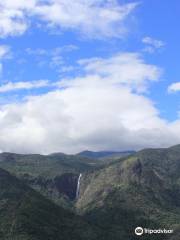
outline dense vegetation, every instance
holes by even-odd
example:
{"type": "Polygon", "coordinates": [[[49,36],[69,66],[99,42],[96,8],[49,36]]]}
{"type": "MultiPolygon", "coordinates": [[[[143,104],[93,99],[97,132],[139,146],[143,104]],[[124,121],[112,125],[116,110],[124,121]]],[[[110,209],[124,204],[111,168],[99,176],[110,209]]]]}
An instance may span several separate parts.
{"type": "Polygon", "coordinates": [[[100,164],[95,160],[79,156],[67,155],[60,153],[53,154],[44,156],[44,155],[35,154],[27,155],[23,155],[11,153],[2,153],[0,156],[0,167],[8,171],[24,181],[27,184],[39,192],[46,197],[58,204],[67,208],[73,208],[71,200],[75,198],[76,192],[77,181],[79,174],[84,172],[91,171],[96,168],[99,168],[101,164],[100,164]]]}
{"type": "Polygon", "coordinates": [[[86,158],[97,159],[101,160],[108,159],[113,159],[122,157],[126,156],[131,155],[136,152],[132,151],[125,151],[121,152],[107,151],[94,152],[92,151],[84,151],[79,153],[78,152],[77,156],[88,157],[86,158]]]}
{"type": "Polygon", "coordinates": [[[146,149],[126,157],[109,159],[107,155],[106,161],[98,159],[76,155],[53,154],[48,156],[34,155],[21,155],[6,153],[0,155],[0,167],[5,169],[17,176],[20,180],[1,170],[0,173],[0,189],[3,189],[0,194],[0,232],[4,239],[31,240],[49,240],[72,239],[77,240],[81,239],[124,240],[139,239],[134,233],[134,229],[138,226],[155,229],[161,228],[172,229],[176,232],[171,235],[143,235],[141,239],[153,239],[162,240],[166,239],[175,240],[180,240],[180,145],[166,149],[146,149]],[[81,172],[80,197],[76,200],[75,195],[78,177],[81,172]],[[66,210],[54,204],[53,202],[66,208],[66,210]],[[30,188],[32,187],[42,194],[40,194],[30,188]],[[52,200],[46,200],[47,197],[52,200]],[[14,235],[12,239],[12,231],[14,235]]]}
{"type": "Polygon", "coordinates": [[[38,193],[27,186],[15,177],[10,175],[9,173],[1,169],[0,170],[0,235],[0,239],[5,240],[72,240],[97,239],[96,234],[96,230],[94,229],[80,217],[76,216],[72,213],[57,206],[53,203],[42,196],[38,193]]]}
{"type": "MultiPolygon", "coordinates": [[[[96,222],[97,226],[105,231],[104,239],[111,239],[118,240],[121,235],[121,239],[135,239],[134,232],[135,227],[140,226],[153,229],[162,228],[177,229],[177,235],[180,224],[180,146],[176,146],[168,149],[150,149],[144,150],[124,159],[121,159],[101,169],[90,174],[85,174],[82,180],[80,197],[76,205],[80,213],[93,223],[96,222]]],[[[176,236],[160,235],[144,235],[142,239],[165,239],[169,237],[175,237],[171,239],[180,239],[176,236]]]]}

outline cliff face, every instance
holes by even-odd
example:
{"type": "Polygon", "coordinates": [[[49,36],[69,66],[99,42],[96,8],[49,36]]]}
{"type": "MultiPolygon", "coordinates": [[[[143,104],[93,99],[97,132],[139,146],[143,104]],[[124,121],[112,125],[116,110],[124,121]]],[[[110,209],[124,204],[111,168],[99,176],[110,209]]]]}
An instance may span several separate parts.
{"type": "Polygon", "coordinates": [[[71,173],[67,173],[60,176],[55,177],[54,182],[54,186],[60,194],[63,194],[69,197],[70,200],[74,200],[76,198],[76,194],[78,179],[79,176],[71,173]]]}
{"type": "Polygon", "coordinates": [[[58,176],[58,175],[53,178],[46,178],[41,176],[34,178],[33,178],[27,174],[22,177],[23,181],[34,189],[38,191],[42,194],[48,198],[53,200],[55,202],[60,205],[62,205],[65,207],[71,205],[71,203],[76,197],[76,193],[79,175],[71,173],[65,173],[63,174],[58,176]]]}

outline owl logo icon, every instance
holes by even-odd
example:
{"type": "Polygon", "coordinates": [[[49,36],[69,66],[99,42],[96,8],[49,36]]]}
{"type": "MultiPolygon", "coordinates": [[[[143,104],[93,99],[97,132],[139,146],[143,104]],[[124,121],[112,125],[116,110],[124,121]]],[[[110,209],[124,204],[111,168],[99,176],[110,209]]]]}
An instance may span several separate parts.
{"type": "Polygon", "coordinates": [[[135,234],[139,236],[143,235],[143,231],[144,232],[142,227],[137,227],[135,230],[135,234]]]}

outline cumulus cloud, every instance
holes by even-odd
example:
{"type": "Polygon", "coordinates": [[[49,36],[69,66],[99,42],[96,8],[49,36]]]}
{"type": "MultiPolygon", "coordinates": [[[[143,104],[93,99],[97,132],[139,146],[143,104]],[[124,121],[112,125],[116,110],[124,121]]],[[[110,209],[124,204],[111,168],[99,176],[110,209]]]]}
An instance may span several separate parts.
{"type": "Polygon", "coordinates": [[[1,106],[0,111],[0,127],[1,131],[0,140],[0,146],[3,151],[40,153],[60,152],[74,153],[85,149],[100,150],[117,150],[138,149],[146,147],[151,147],[166,146],[180,142],[180,137],[178,133],[178,128],[180,131],[180,120],[169,124],[166,120],[159,118],[159,113],[153,102],[134,89],[134,81],[137,90],[145,83],[160,79],[160,71],[158,67],[146,64],[140,55],[132,53],[122,53],[108,59],[92,59],[79,61],[84,70],[84,75],[71,79],[65,79],[59,82],[59,88],[46,94],[27,98],[25,102],[21,103],[14,103],[1,106]],[[138,70],[135,73],[135,65],[138,70]],[[105,66],[107,70],[103,70],[105,66]],[[136,79],[140,79],[139,83],[136,79]],[[125,84],[127,80],[129,84],[125,84]]]}
{"type": "Polygon", "coordinates": [[[53,27],[63,29],[67,29],[76,30],[82,33],[91,37],[121,37],[125,34],[127,30],[126,25],[126,20],[130,13],[134,10],[138,3],[119,4],[117,0],[78,0],[74,1],[70,0],[27,0],[29,1],[21,0],[1,0],[0,5],[0,37],[3,37],[23,34],[28,28],[30,24],[32,17],[36,17],[36,21],[39,20],[39,21],[46,22],[49,27],[53,27]]]}
{"type": "Polygon", "coordinates": [[[171,93],[177,92],[180,91],[180,82],[175,82],[177,83],[172,83],[168,88],[168,92],[171,93]]]}
{"type": "Polygon", "coordinates": [[[1,85],[0,86],[0,93],[3,93],[11,91],[22,90],[32,89],[36,88],[40,88],[49,86],[49,82],[46,80],[37,80],[39,81],[24,82],[26,81],[22,82],[9,82],[5,84],[1,85]]]}

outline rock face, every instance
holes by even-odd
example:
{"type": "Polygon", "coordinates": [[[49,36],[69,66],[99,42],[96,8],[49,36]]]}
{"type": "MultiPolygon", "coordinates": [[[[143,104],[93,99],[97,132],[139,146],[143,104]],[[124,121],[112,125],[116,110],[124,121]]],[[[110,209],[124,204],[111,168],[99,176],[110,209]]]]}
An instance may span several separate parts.
{"type": "Polygon", "coordinates": [[[70,173],[66,173],[59,176],[55,176],[54,178],[49,179],[42,177],[32,178],[31,176],[25,175],[24,174],[23,180],[29,185],[33,188],[39,191],[44,195],[51,199],[57,199],[57,200],[62,197],[70,200],[71,201],[75,200],[76,196],[76,192],[78,183],[78,177],[80,177],[76,174],[70,173]]]}
{"type": "Polygon", "coordinates": [[[67,173],[60,176],[55,177],[54,182],[54,186],[60,194],[63,194],[69,197],[70,200],[74,200],[76,197],[76,193],[78,182],[78,180],[79,176],[71,173],[67,173]]]}

